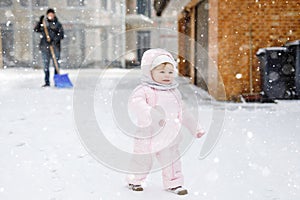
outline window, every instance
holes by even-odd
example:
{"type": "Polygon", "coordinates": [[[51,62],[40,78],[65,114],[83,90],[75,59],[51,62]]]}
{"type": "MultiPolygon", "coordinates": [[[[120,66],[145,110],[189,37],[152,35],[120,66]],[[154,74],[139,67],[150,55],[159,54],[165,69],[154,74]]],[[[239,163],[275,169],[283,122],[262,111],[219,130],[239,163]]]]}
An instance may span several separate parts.
{"type": "Polygon", "coordinates": [[[0,24],[1,33],[1,37],[0,37],[2,44],[2,53],[4,66],[13,66],[14,64],[14,32],[13,25],[11,24],[0,24]]]}
{"type": "Polygon", "coordinates": [[[149,49],[151,42],[151,35],[150,31],[137,31],[137,51],[138,61],[141,62],[141,59],[144,52],[149,49]]]}
{"type": "Polygon", "coordinates": [[[20,0],[21,7],[22,6],[27,7],[28,5],[28,0],[20,0]]]}
{"type": "Polygon", "coordinates": [[[109,30],[106,28],[102,28],[101,31],[100,35],[101,45],[101,60],[103,61],[104,65],[106,65],[108,64],[104,62],[107,62],[109,58],[108,55],[109,41],[108,37],[109,39],[109,30]]]}
{"type": "Polygon", "coordinates": [[[65,37],[62,41],[61,62],[62,62],[61,67],[64,68],[77,68],[81,66],[85,58],[85,36],[84,25],[82,24],[64,24],[64,27],[65,37]]]}
{"type": "Polygon", "coordinates": [[[84,0],[68,0],[67,3],[68,6],[76,6],[76,7],[80,6],[84,6],[84,0]]]}
{"type": "Polygon", "coordinates": [[[151,15],[151,1],[147,0],[137,0],[137,12],[138,14],[142,14],[148,17],[152,16],[151,15]]]}
{"type": "MultiPolygon", "coordinates": [[[[48,6],[48,0],[32,0],[32,7],[44,7],[48,6]]],[[[25,7],[28,7],[30,3],[29,0],[20,0],[20,4],[25,7]]]]}
{"type": "Polygon", "coordinates": [[[107,10],[107,0],[101,0],[101,5],[104,10],[107,10]]]}
{"type": "Polygon", "coordinates": [[[1,0],[0,3],[0,7],[8,7],[12,5],[12,0],[1,0]]]}
{"type": "Polygon", "coordinates": [[[114,14],[116,11],[116,6],[115,1],[111,1],[111,9],[114,14]]]}

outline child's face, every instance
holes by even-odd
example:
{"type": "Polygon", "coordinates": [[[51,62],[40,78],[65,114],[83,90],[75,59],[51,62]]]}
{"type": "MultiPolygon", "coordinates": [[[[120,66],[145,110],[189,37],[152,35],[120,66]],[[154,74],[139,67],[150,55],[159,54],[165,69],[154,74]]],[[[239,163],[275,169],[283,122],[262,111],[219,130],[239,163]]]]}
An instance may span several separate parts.
{"type": "Polygon", "coordinates": [[[169,63],[164,63],[166,64],[161,64],[156,67],[151,71],[152,79],[156,82],[161,84],[165,84],[167,85],[172,83],[174,79],[174,70],[173,65],[169,63]]]}

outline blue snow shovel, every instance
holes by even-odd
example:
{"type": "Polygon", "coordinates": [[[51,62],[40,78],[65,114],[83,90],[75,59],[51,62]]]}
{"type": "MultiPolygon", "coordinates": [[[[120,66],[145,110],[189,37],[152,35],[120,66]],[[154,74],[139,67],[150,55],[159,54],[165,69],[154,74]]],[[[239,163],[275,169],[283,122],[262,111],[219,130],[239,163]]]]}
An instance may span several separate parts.
{"type": "Polygon", "coordinates": [[[60,88],[72,88],[73,86],[73,85],[70,80],[68,76],[68,74],[61,74],[59,73],[59,69],[56,57],[55,56],[54,49],[52,45],[50,45],[50,50],[55,67],[57,74],[54,75],[54,77],[55,87],[60,88]]]}
{"type": "MultiPolygon", "coordinates": [[[[53,46],[50,43],[50,50],[52,58],[54,62],[55,67],[57,74],[54,75],[54,77],[55,87],[60,88],[72,88],[73,86],[73,85],[70,80],[68,76],[68,74],[60,74],[59,71],[58,63],[56,58],[53,46]]],[[[48,31],[46,24],[45,19],[43,21],[43,25],[44,29],[47,39],[47,41],[50,41],[50,39],[48,31]]]]}

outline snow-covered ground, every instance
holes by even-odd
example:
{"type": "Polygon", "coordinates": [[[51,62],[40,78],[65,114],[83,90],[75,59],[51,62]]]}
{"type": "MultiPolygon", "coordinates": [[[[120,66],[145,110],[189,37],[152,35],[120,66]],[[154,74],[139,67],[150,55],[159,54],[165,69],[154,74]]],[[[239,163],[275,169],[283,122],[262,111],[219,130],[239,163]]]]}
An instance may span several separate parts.
{"type": "MultiPolygon", "coordinates": [[[[133,192],[128,190],[124,181],[126,174],[98,162],[95,156],[90,153],[83,143],[76,122],[76,109],[73,104],[76,100],[74,96],[76,89],[84,91],[84,87],[76,87],[76,79],[79,73],[84,74],[82,82],[98,78],[102,71],[98,69],[68,70],[69,76],[75,85],[74,89],[41,88],[43,81],[43,72],[39,70],[18,68],[0,70],[0,200],[17,200],[21,199],[32,200],[131,200],[139,199],[148,200],[158,199],[219,200],[300,200],[300,101],[280,101],[276,104],[264,104],[226,103],[210,101],[204,93],[200,95],[202,99],[199,104],[200,121],[209,134],[211,129],[218,123],[222,123],[221,136],[213,151],[204,159],[199,159],[199,153],[208,135],[199,140],[195,140],[182,157],[183,169],[185,177],[185,187],[189,189],[189,194],[182,197],[163,191],[160,171],[155,171],[149,175],[144,192],[133,192]],[[224,119],[220,121],[215,121],[211,114],[216,110],[224,115],[224,119]]],[[[119,131],[111,116],[111,95],[115,85],[120,86],[120,78],[130,70],[112,69],[101,75],[101,83],[95,89],[94,111],[98,122],[108,140],[117,147],[129,151],[126,139],[119,135],[119,131]]],[[[133,86],[129,83],[121,88],[130,90],[133,86]]],[[[127,77],[138,75],[136,70],[127,77]]],[[[109,152],[104,152],[109,156],[109,152]]]]}

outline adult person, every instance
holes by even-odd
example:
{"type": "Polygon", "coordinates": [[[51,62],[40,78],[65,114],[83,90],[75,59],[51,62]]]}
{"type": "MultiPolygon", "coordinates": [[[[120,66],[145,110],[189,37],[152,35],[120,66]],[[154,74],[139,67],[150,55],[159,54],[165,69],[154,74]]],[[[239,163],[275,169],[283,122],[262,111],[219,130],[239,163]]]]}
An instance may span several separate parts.
{"type": "MultiPolygon", "coordinates": [[[[34,28],[34,31],[39,33],[41,34],[41,38],[39,46],[40,50],[41,50],[44,68],[45,79],[45,84],[41,87],[48,87],[50,86],[50,82],[49,78],[50,74],[49,68],[51,58],[54,66],[54,61],[51,54],[50,49],[50,45],[54,46],[53,47],[55,56],[57,61],[60,59],[61,45],[61,41],[64,37],[64,30],[62,25],[59,21],[57,17],[56,18],[55,10],[51,8],[49,8],[46,13],[46,20],[44,15],[41,16],[39,21],[34,28]],[[47,30],[49,37],[47,38],[44,27],[43,22],[45,22],[47,30]]],[[[54,73],[57,74],[57,70],[55,69],[54,73]]],[[[58,68],[60,68],[59,62],[57,62],[58,64],[58,68]]]]}

